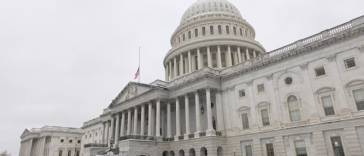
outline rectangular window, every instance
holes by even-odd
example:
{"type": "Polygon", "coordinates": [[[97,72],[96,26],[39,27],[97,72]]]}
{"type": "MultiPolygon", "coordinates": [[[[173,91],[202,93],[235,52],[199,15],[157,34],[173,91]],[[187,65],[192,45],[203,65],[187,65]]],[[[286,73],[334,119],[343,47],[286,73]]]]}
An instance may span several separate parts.
{"type": "Polygon", "coordinates": [[[264,84],[261,84],[257,86],[258,92],[258,93],[263,92],[265,91],[264,84]]]}
{"type": "Polygon", "coordinates": [[[263,125],[264,126],[270,125],[269,118],[268,110],[266,109],[262,110],[261,109],[261,113],[263,125]]]}
{"type": "Polygon", "coordinates": [[[81,140],[78,140],[78,143],[81,143],[81,140]]]}
{"type": "Polygon", "coordinates": [[[326,97],[322,97],[322,101],[325,113],[326,116],[333,115],[335,115],[334,109],[333,107],[332,100],[331,96],[324,96],[326,97]]]}
{"type": "Polygon", "coordinates": [[[240,90],[239,93],[239,97],[245,97],[245,90],[240,90]]]}
{"type": "Polygon", "coordinates": [[[331,141],[333,149],[334,155],[337,156],[345,156],[345,155],[342,144],[340,136],[335,136],[337,137],[331,137],[331,141]]]}
{"type": "Polygon", "coordinates": [[[59,141],[62,143],[65,141],[62,139],[59,141]]]}
{"type": "Polygon", "coordinates": [[[79,156],[79,151],[76,151],[76,156],[79,156]]]}
{"type": "Polygon", "coordinates": [[[316,77],[317,77],[321,76],[326,75],[324,67],[320,67],[315,69],[316,77]]]}
{"type": "Polygon", "coordinates": [[[251,145],[247,145],[249,146],[245,146],[246,156],[253,156],[252,151],[251,145]]]}
{"type": "Polygon", "coordinates": [[[307,152],[306,145],[304,140],[298,140],[300,141],[296,141],[294,142],[296,153],[297,156],[307,156],[307,152]]]}
{"type": "Polygon", "coordinates": [[[73,141],[74,140],[69,140],[69,143],[72,143],[73,141]]]}
{"type": "Polygon", "coordinates": [[[344,60],[345,65],[346,69],[348,69],[356,66],[355,59],[353,58],[348,59],[344,60]]]}
{"type": "Polygon", "coordinates": [[[271,143],[267,144],[266,145],[267,156],[274,156],[274,151],[273,144],[271,143]]]}
{"type": "Polygon", "coordinates": [[[71,150],[68,150],[68,156],[71,156],[71,150]]]}
{"type": "Polygon", "coordinates": [[[62,156],[62,150],[59,151],[59,156],[62,156]]]}
{"type": "Polygon", "coordinates": [[[246,113],[244,114],[242,114],[242,119],[243,129],[249,129],[249,123],[248,114],[246,113]]]}
{"type": "Polygon", "coordinates": [[[353,91],[354,97],[357,107],[358,110],[364,110],[364,90],[362,89],[357,90],[353,91]]]}

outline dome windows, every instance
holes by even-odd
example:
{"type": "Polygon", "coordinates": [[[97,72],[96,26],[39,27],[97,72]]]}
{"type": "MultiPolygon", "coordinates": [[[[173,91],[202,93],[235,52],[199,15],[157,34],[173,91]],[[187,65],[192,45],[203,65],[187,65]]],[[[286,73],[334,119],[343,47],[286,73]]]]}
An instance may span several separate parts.
{"type": "Polygon", "coordinates": [[[285,84],[287,85],[291,85],[293,81],[294,80],[290,77],[287,77],[285,80],[285,84]]]}
{"type": "Polygon", "coordinates": [[[233,27],[233,31],[234,35],[237,35],[236,27],[233,27]]]}
{"type": "Polygon", "coordinates": [[[243,33],[241,27],[240,30],[240,36],[243,36],[243,33]]]}
{"type": "Polygon", "coordinates": [[[185,34],[183,34],[183,41],[185,41],[185,34]]]}
{"type": "Polygon", "coordinates": [[[206,36],[206,30],[204,26],[202,29],[202,35],[205,36],[206,36]]]}
{"type": "Polygon", "coordinates": [[[210,26],[210,35],[214,35],[214,30],[213,26],[210,26]]]}
{"type": "Polygon", "coordinates": [[[226,26],[226,34],[230,34],[229,30],[229,26],[226,26]]]}
{"type": "Polygon", "coordinates": [[[195,29],[195,37],[198,37],[198,29],[195,29]]]}
{"type": "Polygon", "coordinates": [[[218,33],[221,34],[222,34],[222,28],[220,24],[218,27],[218,33]]]}
{"type": "Polygon", "coordinates": [[[188,34],[188,39],[191,39],[191,31],[189,31],[188,34]]]}

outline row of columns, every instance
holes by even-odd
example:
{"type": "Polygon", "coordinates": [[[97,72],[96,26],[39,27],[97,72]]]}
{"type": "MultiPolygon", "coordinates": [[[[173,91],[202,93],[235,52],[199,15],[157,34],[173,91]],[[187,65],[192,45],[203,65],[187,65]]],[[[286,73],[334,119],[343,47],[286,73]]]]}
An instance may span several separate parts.
{"type": "MultiPolygon", "coordinates": [[[[105,144],[108,139],[109,138],[113,137],[115,141],[115,147],[118,144],[120,136],[131,135],[144,135],[145,115],[146,114],[145,110],[146,104],[142,104],[141,107],[140,134],[138,131],[138,106],[133,107],[134,111],[134,125],[133,132],[131,132],[131,128],[132,108],[117,114],[114,114],[111,119],[111,122],[105,122],[103,129],[104,130],[103,137],[103,143],[105,144]],[[128,116],[127,119],[127,129],[125,134],[125,126],[126,112],[128,116]],[[111,135],[107,134],[110,130],[111,135]],[[120,119],[121,121],[121,125],[119,125],[120,119]],[[119,127],[120,128],[120,135],[119,132],[119,127]],[[109,131],[109,127],[111,128],[109,131]]],[[[161,117],[161,99],[157,98],[156,101],[156,111],[155,120],[153,118],[154,116],[152,111],[153,109],[153,105],[152,101],[148,102],[148,118],[151,122],[148,124],[147,135],[152,137],[152,126],[155,121],[155,134],[156,138],[161,137],[160,130],[161,125],[160,121],[161,117]]],[[[206,94],[206,99],[207,107],[206,105],[207,115],[207,125],[206,136],[212,136],[216,135],[212,122],[211,95],[210,96],[211,88],[205,88],[206,94]]],[[[201,132],[200,113],[199,90],[195,90],[194,93],[195,98],[196,116],[196,127],[195,138],[199,137],[199,133],[201,132]]],[[[179,136],[182,136],[181,132],[180,105],[180,98],[176,96],[175,100],[176,108],[175,110],[176,114],[176,135],[174,136],[175,140],[179,140],[179,136]]],[[[189,110],[189,103],[188,92],[182,96],[185,100],[185,108],[186,132],[184,135],[184,139],[188,139],[189,134],[191,134],[189,110]]],[[[172,100],[167,100],[167,138],[172,138],[171,104],[172,100]]],[[[216,102],[217,108],[222,108],[221,99],[221,93],[219,90],[216,94],[216,102]]],[[[222,128],[222,111],[217,111],[218,124],[219,128],[222,128]]]]}
{"type": "MultiPolygon", "coordinates": [[[[166,64],[165,69],[165,77],[166,81],[168,81],[184,74],[193,72],[196,68],[198,70],[204,67],[204,61],[199,47],[196,50],[197,61],[196,65],[196,59],[194,62],[195,57],[191,57],[191,50],[187,51],[187,55],[185,58],[183,53],[178,56],[175,57],[166,64]],[[183,59],[187,61],[184,63],[183,59]],[[179,56],[179,60],[177,60],[178,58],[179,56]],[[176,65],[179,64],[178,66],[176,65]]],[[[241,51],[241,47],[239,46],[236,47],[237,51],[236,52],[232,52],[231,50],[231,46],[227,45],[227,50],[225,54],[225,60],[222,60],[221,53],[221,48],[218,44],[217,49],[216,59],[217,63],[217,68],[223,68],[223,62],[225,63],[225,67],[229,67],[233,65],[241,63],[247,60],[249,60],[253,57],[254,58],[260,55],[258,51],[257,53],[254,49],[252,49],[252,57],[250,51],[248,47],[245,47],[245,52],[241,51]],[[233,53],[233,57],[232,59],[232,55],[233,53]]],[[[210,46],[208,46],[207,48],[206,46],[207,52],[207,66],[211,68],[213,68],[213,62],[212,55],[210,50],[210,46]]]]}

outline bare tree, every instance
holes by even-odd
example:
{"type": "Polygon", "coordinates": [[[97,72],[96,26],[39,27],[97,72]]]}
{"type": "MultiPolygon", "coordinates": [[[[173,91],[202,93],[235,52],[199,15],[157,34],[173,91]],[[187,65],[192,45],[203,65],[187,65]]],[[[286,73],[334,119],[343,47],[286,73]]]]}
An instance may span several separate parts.
{"type": "Polygon", "coordinates": [[[0,155],[1,156],[11,156],[11,153],[8,153],[6,149],[5,151],[1,152],[0,155]]]}

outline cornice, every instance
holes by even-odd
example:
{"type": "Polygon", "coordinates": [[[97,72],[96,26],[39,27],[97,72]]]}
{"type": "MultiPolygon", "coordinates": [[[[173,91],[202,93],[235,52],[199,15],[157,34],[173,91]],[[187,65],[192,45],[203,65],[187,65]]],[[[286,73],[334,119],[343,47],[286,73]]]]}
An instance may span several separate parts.
{"type": "MultiPolygon", "coordinates": [[[[305,53],[311,52],[319,48],[326,47],[332,44],[353,36],[360,34],[364,32],[364,25],[362,24],[352,29],[334,35],[329,38],[325,38],[297,48],[275,56],[258,61],[255,62],[249,66],[241,67],[243,68],[238,68],[238,70],[230,72],[222,76],[221,77],[222,80],[228,80],[239,75],[246,73],[253,70],[258,69],[271,64],[281,62],[291,57],[305,53]]],[[[233,68],[233,65],[232,67],[224,68],[226,69],[233,68]]],[[[265,54],[269,56],[269,53],[265,54]]],[[[332,57],[327,58],[330,59],[334,57],[332,57]]]]}

